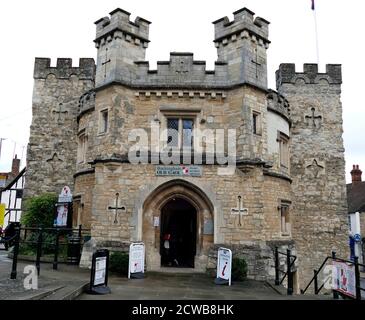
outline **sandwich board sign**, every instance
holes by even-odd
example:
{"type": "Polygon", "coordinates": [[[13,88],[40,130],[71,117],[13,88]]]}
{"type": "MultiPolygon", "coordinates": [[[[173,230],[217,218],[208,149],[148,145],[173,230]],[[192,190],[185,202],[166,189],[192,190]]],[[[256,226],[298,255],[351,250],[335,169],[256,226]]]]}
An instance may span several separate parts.
{"type": "Polygon", "coordinates": [[[144,278],[144,271],[145,251],[145,247],[144,243],[140,242],[136,243],[131,243],[129,253],[129,263],[128,278],[140,279],[144,278]]]}
{"type": "Polygon", "coordinates": [[[229,249],[220,247],[218,250],[217,261],[217,273],[215,281],[215,284],[221,285],[226,284],[231,285],[231,280],[232,258],[232,251],[229,249]]]}
{"type": "Polygon", "coordinates": [[[111,292],[107,285],[108,281],[108,275],[109,255],[109,251],[106,249],[102,249],[96,251],[93,255],[92,261],[91,276],[89,290],[88,292],[91,294],[106,294],[111,292]]]}

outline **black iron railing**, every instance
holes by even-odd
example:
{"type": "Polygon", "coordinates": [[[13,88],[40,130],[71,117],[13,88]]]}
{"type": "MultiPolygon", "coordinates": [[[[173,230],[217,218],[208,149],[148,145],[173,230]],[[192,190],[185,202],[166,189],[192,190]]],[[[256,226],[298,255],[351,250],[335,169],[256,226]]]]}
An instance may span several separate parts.
{"type": "MultiPolygon", "coordinates": [[[[331,278],[326,278],[323,283],[319,287],[319,276],[324,267],[326,266],[328,261],[337,261],[346,263],[354,266],[355,270],[355,287],[356,291],[355,300],[361,300],[361,291],[365,291],[365,288],[361,287],[360,267],[365,267],[365,265],[358,262],[358,257],[354,257],[354,260],[348,260],[336,257],[336,253],[332,251],[332,255],[326,257],[321,265],[318,269],[313,270],[314,274],[312,278],[307,285],[301,292],[302,294],[306,293],[309,288],[313,283],[314,289],[314,294],[318,295],[324,287],[327,282],[331,278]]],[[[332,289],[334,299],[338,299],[340,294],[337,290],[332,289]]],[[[349,295],[345,297],[351,298],[349,295]]]]}
{"type": "Polygon", "coordinates": [[[90,229],[84,229],[81,224],[78,228],[41,228],[19,227],[15,227],[15,234],[12,238],[13,254],[13,258],[12,269],[10,279],[16,279],[17,275],[17,266],[19,251],[22,245],[30,245],[35,252],[35,265],[39,276],[40,273],[41,259],[43,252],[44,246],[52,247],[53,261],[53,269],[57,270],[58,267],[60,250],[61,246],[67,246],[67,263],[72,264],[78,264],[81,256],[81,249],[86,237],[90,235],[90,229]],[[53,235],[49,241],[50,237],[46,237],[47,233],[49,235],[53,235]]]}
{"type": "Polygon", "coordinates": [[[276,246],[275,249],[275,285],[281,285],[287,277],[287,293],[288,295],[292,295],[294,291],[294,276],[293,267],[297,258],[296,256],[291,254],[291,250],[287,249],[286,253],[280,252],[276,246]],[[279,256],[282,255],[286,257],[286,270],[281,270],[280,267],[280,261],[279,256]],[[281,280],[280,277],[281,273],[282,274],[283,274],[281,280]]]}

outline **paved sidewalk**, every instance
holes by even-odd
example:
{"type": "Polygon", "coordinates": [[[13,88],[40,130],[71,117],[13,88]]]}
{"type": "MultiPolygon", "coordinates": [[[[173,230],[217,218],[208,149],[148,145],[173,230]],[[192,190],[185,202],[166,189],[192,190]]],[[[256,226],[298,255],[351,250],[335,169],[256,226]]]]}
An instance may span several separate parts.
{"type": "Polygon", "coordinates": [[[188,274],[180,273],[176,274],[158,273],[150,273],[146,274],[145,279],[137,279],[129,280],[125,278],[110,276],[108,285],[112,292],[107,295],[96,295],[82,294],[76,299],[83,300],[180,300],[261,300],[312,299],[329,299],[330,297],[322,296],[296,295],[292,297],[281,295],[264,282],[249,280],[243,282],[233,283],[231,287],[215,285],[213,279],[204,274],[188,274]]]}
{"type": "Polygon", "coordinates": [[[80,294],[84,286],[89,283],[90,271],[81,269],[76,266],[71,266],[63,264],[58,264],[58,270],[52,270],[52,264],[46,263],[41,263],[40,275],[38,279],[38,290],[26,290],[23,283],[26,276],[24,273],[24,267],[28,265],[35,265],[34,263],[30,262],[19,261],[17,268],[17,280],[11,280],[10,276],[12,264],[12,260],[7,258],[7,251],[0,251],[0,300],[29,300],[49,299],[53,297],[58,300],[62,300],[74,298],[76,294],[80,294]]]}
{"type": "Polygon", "coordinates": [[[40,275],[38,282],[38,290],[26,290],[23,285],[24,276],[23,272],[25,265],[35,265],[30,262],[19,262],[17,280],[10,280],[11,260],[7,258],[7,252],[0,251],[0,300],[69,300],[73,299],[86,300],[183,300],[191,299],[196,300],[255,300],[318,299],[328,299],[332,297],[324,296],[295,295],[291,297],[281,295],[269,285],[264,282],[249,280],[237,283],[233,283],[231,287],[214,285],[214,279],[204,274],[164,273],[147,273],[145,279],[133,280],[111,274],[109,274],[109,287],[113,293],[106,295],[90,295],[82,292],[89,282],[90,270],[80,269],[76,266],[71,266],[60,264],[58,271],[52,270],[52,264],[42,263],[40,275]]]}

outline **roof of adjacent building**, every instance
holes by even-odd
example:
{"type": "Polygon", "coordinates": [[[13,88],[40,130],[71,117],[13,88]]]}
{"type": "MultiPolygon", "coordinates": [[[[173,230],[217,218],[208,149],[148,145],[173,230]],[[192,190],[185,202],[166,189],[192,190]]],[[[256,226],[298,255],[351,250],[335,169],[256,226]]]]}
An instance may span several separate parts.
{"type": "Polygon", "coordinates": [[[365,181],[361,182],[359,182],[347,184],[347,192],[348,212],[350,213],[361,212],[365,212],[365,181]]]}

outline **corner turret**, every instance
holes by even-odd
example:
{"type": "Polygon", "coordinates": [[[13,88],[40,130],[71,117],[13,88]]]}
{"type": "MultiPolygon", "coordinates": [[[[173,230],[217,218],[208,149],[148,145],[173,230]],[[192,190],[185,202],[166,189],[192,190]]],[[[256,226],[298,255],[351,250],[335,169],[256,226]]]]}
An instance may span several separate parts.
{"type": "Polygon", "coordinates": [[[136,68],[135,61],[144,61],[146,49],[149,42],[149,21],[143,18],[137,17],[134,22],[129,21],[130,13],[122,9],[118,8],[110,12],[110,17],[105,17],[100,19],[95,22],[96,26],[96,39],[94,40],[97,50],[96,88],[116,80],[122,80],[129,83],[136,73],[136,68]]]}
{"type": "Polygon", "coordinates": [[[234,12],[234,20],[230,21],[226,16],[213,22],[215,29],[215,37],[214,41],[218,52],[218,60],[229,63],[229,73],[231,82],[236,83],[248,83],[267,90],[267,59],[266,50],[268,49],[270,41],[268,40],[269,32],[269,21],[259,17],[254,18],[255,13],[246,8],[244,8],[234,12]]]}

